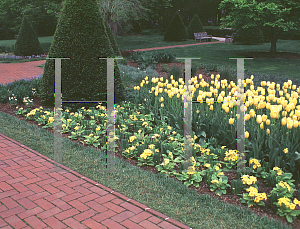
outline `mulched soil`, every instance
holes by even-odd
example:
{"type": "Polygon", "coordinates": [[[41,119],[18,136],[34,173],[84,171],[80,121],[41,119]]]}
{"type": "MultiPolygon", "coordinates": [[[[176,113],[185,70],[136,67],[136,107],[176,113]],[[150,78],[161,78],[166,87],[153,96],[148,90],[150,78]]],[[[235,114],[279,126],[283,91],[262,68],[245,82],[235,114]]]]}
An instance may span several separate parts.
{"type": "MultiPolygon", "coordinates": [[[[276,214],[277,208],[272,205],[269,198],[265,201],[266,207],[254,206],[249,209],[254,213],[261,216],[267,216],[267,217],[279,220],[295,229],[300,228],[300,217],[292,221],[295,224],[288,224],[285,217],[281,217],[276,214]]],[[[225,203],[233,204],[237,206],[241,206],[244,208],[248,208],[247,205],[240,203],[240,196],[234,195],[230,189],[227,189],[227,194],[218,197],[215,193],[211,192],[209,187],[205,182],[201,182],[199,187],[190,186],[190,188],[194,189],[200,194],[204,194],[212,196],[225,203]]],[[[3,112],[13,116],[20,120],[26,120],[25,117],[18,116],[13,112],[17,111],[16,106],[8,104],[0,104],[0,112],[3,112]]],[[[265,192],[268,196],[273,188],[269,187],[266,187],[264,179],[258,178],[258,189],[260,193],[265,192]]],[[[121,158],[126,161],[133,165],[137,166],[138,161],[134,159],[127,159],[122,156],[122,150],[118,142],[117,152],[115,155],[119,158],[121,158]]],[[[144,166],[139,167],[144,170],[152,172],[155,174],[159,173],[156,167],[148,166],[144,166]]],[[[236,173],[223,172],[228,178],[229,185],[233,179],[236,179],[236,173]]],[[[33,99],[34,104],[32,109],[42,107],[41,99],[37,98],[33,99]]],[[[160,76],[166,77],[166,73],[162,72],[160,66],[165,64],[158,64],[157,69],[160,76]]],[[[211,73],[208,75],[203,73],[203,70],[199,70],[199,74],[203,74],[203,78],[210,79],[210,74],[217,74],[217,72],[211,73]]],[[[294,193],[294,198],[298,198],[297,193],[299,181],[294,182],[297,190],[294,193]]],[[[167,63],[170,69],[174,64],[178,64],[184,67],[184,63],[167,63]]],[[[36,125],[37,127],[42,128],[42,126],[37,125],[37,122],[33,121],[26,121],[30,124],[36,125]]],[[[72,140],[85,147],[93,147],[91,146],[84,145],[78,140],[72,140]]],[[[54,108],[47,106],[43,106],[44,110],[48,109],[54,110],[54,108]]],[[[64,134],[62,136],[69,139],[70,133],[64,134]]],[[[137,68],[137,64],[129,62],[128,64],[137,68]]],[[[169,177],[180,182],[174,175],[169,177]]],[[[48,129],[46,130],[54,134],[54,130],[48,129]]],[[[23,105],[18,105],[20,109],[20,107],[27,108],[27,106],[23,105]]],[[[133,133],[135,131],[133,129],[129,132],[133,133]]],[[[241,193],[245,193],[244,189],[241,193]]],[[[300,208],[296,207],[299,211],[300,208]]],[[[290,53],[290,58],[292,55],[290,53]]]]}

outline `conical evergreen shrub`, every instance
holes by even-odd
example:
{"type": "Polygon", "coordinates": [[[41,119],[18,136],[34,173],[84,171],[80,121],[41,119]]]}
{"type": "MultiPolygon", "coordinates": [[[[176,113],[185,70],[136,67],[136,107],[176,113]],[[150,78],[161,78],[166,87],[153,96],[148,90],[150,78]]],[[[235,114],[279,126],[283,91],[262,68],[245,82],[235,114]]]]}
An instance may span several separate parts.
{"type": "Polygon", "coordinates": [[[172,19],[165,34],[164,39],[166,41],[182,41],[187,39],[188,37],[187,31],[185,26],[178,12],[177,12],[172,19]]]}
{"type": "Polygon", "coordinates": [[[194,33],[205,32],[205,31],[200,19],[199,18],[197,14],[195,14],[190,22],[188,28],[187,26],[188,38],[193,39],[194,39],[194,33]]]}
{"type": "Polygon", "coordinates": [[[238,29],[234,37],[233,38],[233,42],[237,44],[249,45],[256,44],[260,44],[264,43],[264,37],[261,29],[257,26],[253,26],[253,27],[246,28],[242,28],[238,29]]]}
{"type": "MultiPolygon", "coordinates": [[[[115,57],[114,53],[107,34],[103,19],[98,6],[96,0],[65,0],[50,49],[48,55],[49,58],[72,58],[61,60],[61,71],[62,101],[68,101],[80,100],[87,101],[107,101],[107,60],[98,58],[108,58],[115,57]]],[[[41,79],[39,90],[40,96],[44,105],[54,106],[55,59],[48,59],[45,64],[43,76],[41,79]]],[[[118,66],[115,60],[114,76],[115,84],[114,88],[115,96],[115,104],[124,99],[124,87],[122,83],[118,66]]]]}
{"type": "Polygon", "coordinates": [[[30,22],[26,16],[24,16],[22,22],[14,48],[14,54],[17,56],[26,56],[39,55],[44,54],[43,48],[42,47],[34,30],[30,22]]]}
{"type": "Polygon", "coordinates": [[[121,56],[121,54],[118,46],[113,34],[109,25],[107,26],[106,27],[106,31],[108,36],[114,52],[115,57],[116,56],[121,56]]]}

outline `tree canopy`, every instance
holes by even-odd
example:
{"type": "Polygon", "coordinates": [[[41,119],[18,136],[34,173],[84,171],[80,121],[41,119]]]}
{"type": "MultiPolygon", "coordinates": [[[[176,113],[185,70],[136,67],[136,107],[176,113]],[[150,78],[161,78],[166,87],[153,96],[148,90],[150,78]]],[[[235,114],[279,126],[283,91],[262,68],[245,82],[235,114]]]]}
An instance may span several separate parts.
{"type": "Polygon", "coordinates": [[[228,9],[229,13],[226,17],[221,19],[221,28],[231,27],[236,30],[243,28],[247,28],[257,26],[270,28],[270,32],[268,35],[270,39],[271,43],[270,53],[273,55],[276,53],[276,43],[280,34],[284,31],[287,31],[295,29],[299,29],[299,18],[300,2],[297,0],[230,0],[223,0],[218,7],[221,9],[228,9]]]}

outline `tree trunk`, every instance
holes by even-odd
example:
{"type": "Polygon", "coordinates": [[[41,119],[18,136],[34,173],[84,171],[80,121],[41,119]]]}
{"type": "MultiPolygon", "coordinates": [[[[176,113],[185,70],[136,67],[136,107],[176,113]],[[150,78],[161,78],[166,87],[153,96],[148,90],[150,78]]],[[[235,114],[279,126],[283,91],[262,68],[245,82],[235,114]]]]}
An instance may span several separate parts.
{"type": "Polygon", "coordinates": [[[276,54],[276,44],[279,36],[279,32],[275,30],[277,29],[273,27],[271,29],[271,43],[270,54],[271,56],[275,56],[276,54]]]}
{"type": "Polygon", "coordinates": [[[112,22],[108,23],[110,24],[113,35],[116,36],[117,34],[117,22],[112,22]]]}

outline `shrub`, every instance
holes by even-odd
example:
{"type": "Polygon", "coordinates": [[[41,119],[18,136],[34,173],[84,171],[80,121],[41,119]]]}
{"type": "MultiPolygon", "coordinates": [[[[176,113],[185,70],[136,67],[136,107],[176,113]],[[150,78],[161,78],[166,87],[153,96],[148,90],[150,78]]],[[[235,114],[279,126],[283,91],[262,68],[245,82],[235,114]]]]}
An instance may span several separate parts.
{"type": "Polygon", "coordinates": [[[173,66],[170,70],[168,76],[169,82],[170,80],[170,76],[173,75],[173,79],[176,81],[178,81],[178,79],[183,77],[183,69],[179,66],[173,66]]]}
{"type": "Polygon", "coordinates": [[[155,68],[157,63],[170,63],[174,61],[175,59],[175,55],[171,53],[167,52],[144,52],[136,51],[138,52],[133,52],[129,59],[131,59],[138,63],[140,68],[143,69],[147,68],[149,66],[155,68]]]}
{"type": "MultiPolygon", "coordinates": [[[[101,58],[114,57],[114,53],[106,31],[103,19],[95,0],[78,1],[66,0],[61,11],[54,37],[48,55],[50,58],[60,57],[71,58],[66,60],[62,60],[61,70],[62,76],[62,101],[68,101],[80,100],[87,101],[107,101],[107,60],[101,58]]],[[[40,85],[40,95],[43,105],[54,106],[54,87],[55,71],[54,60],[47,60],[44,69],[44,73],[40,85]]],[[[125,99],[123,93],[124,89],[120,75],[120,71],[117,63],[115,62],[114,74],[115,80],[115,104],[125,99]]]]}
{"type": "Polygon", "coordinates": [[[23,79],[9,83],[5,85],[0,84],[0,101],[1,103],[5,103],[9,102],[9,97],[15,97],[17,100],[18,105],[23,103],[23,99],[24,97],[28,97],[31,99],[38,94],[33,94],[33,91],[38,91],[37,89],[40,82],[40,78],[36,77],[36,78],[27,79],[23,79]],[[32,89],[36,89],[37,90],[32,90],[32,89]]]}
{"type": "Polygon", "coordinates": [[[256,44],[262,44],[264,41],[263,33],[262,32],[260,28],[261,27],[256,26],[255,27],[243,28],[238,29],[235,36],[233,37],[233,41],[238,44],[243,44],[247,45],[256,44]]]}
{"type": "Polygon", "coordinates": [[[202,32],[206,32],[205,31],[201,22],[197,14],[195,14],[190,22],[188,28],[187,26],[188,38],[193,39],[194,39],[194,33],[202,32]]]}
{"type": "Polygon", "coordinates": [[[44,51],[31,24],[27,18],[28,17],[24,16],[18,35],[18,36],[14,49],[14,54],[18,56],[28,56],[44,54],[44,51]]]}
{"type": "Polygon", "coordinates": [[[107,34],[112,46],[114,53],[115,56],[121,56],[121,53],[118,46],[113,34],[109,25],[105,27],[106,29],[107,34]]]}
{"type": "Polygon", "coordinates": [[[178,12],[177,12],[172,19],[165,34],[164,39],[166,41],[182,41],[187,39],[188,37],[187,31],[185,26],[178,12]]]}

